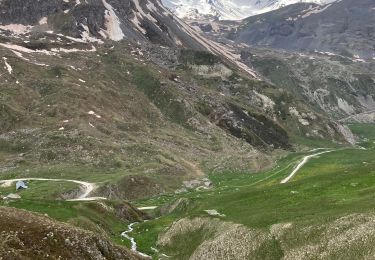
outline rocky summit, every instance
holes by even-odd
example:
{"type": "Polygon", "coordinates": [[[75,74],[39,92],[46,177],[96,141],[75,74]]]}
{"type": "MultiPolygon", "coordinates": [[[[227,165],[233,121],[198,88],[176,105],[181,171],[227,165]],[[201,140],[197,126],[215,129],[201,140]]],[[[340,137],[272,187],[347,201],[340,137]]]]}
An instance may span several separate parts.
{"type": "Polygon", "coordinates": [[[303,258],[336,259],[369,259],[373,254],[374,229],[370,226],[373,220],[375,117],[375,67],[372,24],[375,5],[369,0],[316,1],[309,3],[290,1],[245,1],[75,0],[0,0],[0,241],[0,259],[299,259],[303,258]]]}

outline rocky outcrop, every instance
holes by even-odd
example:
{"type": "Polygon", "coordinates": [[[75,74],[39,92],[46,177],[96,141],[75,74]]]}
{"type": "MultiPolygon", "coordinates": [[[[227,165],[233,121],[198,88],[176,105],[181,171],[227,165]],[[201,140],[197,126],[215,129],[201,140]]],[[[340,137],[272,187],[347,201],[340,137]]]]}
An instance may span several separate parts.
{"type": "Polygon", "coordinates": [[[59,223],[47,217],[22,210],[12,208],[0,207],[0,254],[2,258],[7,259],[96,259],[100,260],[109,259],[142,259],[144,258],[124,248],[114,245],[105,238],[90,232],[85,231],[65,224],[59,223]]]}
{"type": "Polygon", "coordinates": [[[164,233],[159,236],[158,245],[165,249],[169,255],[179,257],[181,252],[173,252],[172,248],[178,247],[179,240],[189,243],[189,238],[195,240],[190,242],[194,247],[185,247],[184,259],[286,259],[290,260],[307,259],[371,259],[375,252],[373,245],[375,241],[375,214],[370,213],[366,214],[353,214],[332,220],[320,225],[306,226],[296,225],[292,223],[280,223],[272,225],[268,229],[250,228],[243,225],[226,222],[216,218],[195,218],[191,219],[185,218],[176,222],[164,233]]]}
{"type": "Polygon", "coordinates": [[[108,184],[101,187],[97,190],[97,193],[102,195],[110,199],[127,199],[132,200],[160,194],[164,193],[165,189],[151,178],[144,176],[126,176],[120,180],[115,184],[108,184]]]}
{"type": "Polygon", "coordinates": [[[168,10],[163,7],[159,1],[107,0],[76,1],[74,0],[60,1],[56,0],[52,1],[45,0],[37,1],[21,1],[5,0],[0,3],[0,11],[2,14],[0,18],[0,29],[9,30],[14,33],[20,33],[50,31],[67,35],[87,41],[96,42],[107,39],[115,41],[126,39],[145,43],[149,41],[159,44],[172,47],[181,46],[204,50],[207,49],[202,42],[185,29],[182,24],[178,26],[179,21],[175,21],[172,14],[168,10]]]}
{"type": "MultiPolygon", "coordinates": [[[[185,240],[184,236],[197,233],[201,234],[200,239],[201,243],[195,248],[191,248],[190,256],[189,259],[195,259],[193,260],[204,259],[255,259],[256,255],[261,255],[260,250],[263,247],[267,247],[267,245],[272,239],[271,234],[260,230],[250,229],[242,225],[222,221],[218,219],[206,218],[195,218],[193,219],[182,219],[176,222],[163,234],[159,236],[158,245],[164,247],[170,247],[180,239],[185,240]]],[[[271,249],[263,256],[266,258],[277,254],[276,249],[269,248],[271,249]]]]}

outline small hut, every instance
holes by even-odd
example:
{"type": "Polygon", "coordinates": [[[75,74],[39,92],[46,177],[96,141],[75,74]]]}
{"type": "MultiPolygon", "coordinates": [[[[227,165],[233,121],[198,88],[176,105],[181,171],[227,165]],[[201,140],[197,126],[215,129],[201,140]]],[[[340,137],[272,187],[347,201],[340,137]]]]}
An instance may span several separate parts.
{"type": "Polygon", "coordinates": [[[17,181],[16,184],[16,191],[23,189],[27,189],[28,188],[27,184],[23,181],[17,181]]]}

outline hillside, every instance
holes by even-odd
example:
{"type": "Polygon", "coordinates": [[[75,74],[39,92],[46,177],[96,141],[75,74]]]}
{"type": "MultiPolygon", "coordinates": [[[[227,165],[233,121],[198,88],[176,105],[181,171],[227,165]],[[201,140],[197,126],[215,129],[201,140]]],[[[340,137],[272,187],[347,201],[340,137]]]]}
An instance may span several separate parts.
{"type": "Polygon", "coordinates": [[[345,247],[350,257],[361,251],[363,256],[370,255],[373,230],[369,229],[365,240],[359,235],[349,247],[346,242],[351,232],[359,232],[373,220],[372,203],[373,136],[370,125],[347,125],[345,118],[369,110],[374,103],[372,96],[373,62],[359,62],[357,58],[313,52],[293,53],[252,47],[220,38],[224,32],[209,36],[196,31],[164,7],[160,1],[139,0],[55,0],[0,0],[0,181],[0,234],[17,243],[0,243],[0,256],[37,258],[36,254],[61,255],[66,258],[121,259],[143,257],[182,259],[228,258],[239,259],[255,257],[277,259],[287,256],[298,259],[300,250],[313,257],[343,256],[336,252],[345,247]],[[326,243],[337,236],[336,229],[345,230],[341,243],[328,249],[326,243]],[[14,191],[17,180],[24,180],[29,188],[14,191]],[[308,239],[300,241],[305,233],[310,235],[308,239]],[[39,240],[32,245],[31,236],[39,240]],[[24,233],[13,232],[21,228],[24,233]]]}
{"type": "Polygon", "coordinates": [[[261,48],[252,48],[244,47],[242,53],[244,60],[255,69],[273,82],[283,86],[301,97],[313,106],[327,114],[332,118],[346,122],[358,122],[369,123],[374,122],[373,115],[375,106],[374,99],[375,95],[374,91],[375,87],[375,62],[370,60],[365,62],[358,59],[325,52],[287,52],[280,50],[261,48]]]}
{"type": "MultiPolygon", "coordinates": [[[[292,150],[297,138],[327,139],[337,142],[354,142],[349,131],[323,114],[316,112],[291,92],[257,80],[227,59],[225,55],[220,57],[200,50],[183,50],[156,44],[145,36],[143,45],[127,38],[119,42],[98,38],[93,42],[68,31],[66,36],[61,32],[41,31],[38,26],[54,27],[54,20],[48,16],[46,25],[35,25],[29,20],[33,27],[25,32],[3,31],[0,51],[3,58],[1,113],[2,170],[4,178],[25,176],[25,171],[29,177],[71,178],[76,179],[75,172],[80,172],[79,178],[100,183],[100,192],[115,198],[138,198],[171,191],[179,186],[182,180],[197,178],[195,167],[210,171],[214,169],[259,170],[272,165],[272,151],[292,150]],[[119,189],[117,183],[129,183],[130,179],[132,184],[119,189]],[[145,193],[144,186],[149,187],[145,193]]],[[[71,11],[74,15],[81,8],[94,8],[89,4],[75,7],[71,11]]],[[[40,14],[34,21],[47,14],[40,14]]],[[[65,16],[64,8],[59,15],[65,16]]],[[[16,17],[24,17],[17,13],[16,17]]],[[[15,17],[14,23],[19,22],[15,17]]]]}
{"type": "Polygon", "coordinates": [[[275,11],[245,19],[237,30],[231,35],[231,39],[239,42],[266,47],[298,51],[305,50],[314,51],[329,52],[350,57],[357,57],[363,59],[373,59],[375,51],[373,41],[375,37],[373,27],[375,17],[374,12],[375,3],[370,0],[342,0],[327,5],[321,6],[310,4],[297,4],[288,6],[275,11]]]}
{"type": "Polygon", "coordinates": [[[42,215],[31,213],[27,211],[4,207],[0,207],[0,238],[2,242],[0,248],[0,256],[5,259],[101,259],[146,259],[141,256],[131,252],[127,249],[114,245],[105,238],[90,232],[75,228],[65,224],[59,223],[52,219],[42,215]]]}

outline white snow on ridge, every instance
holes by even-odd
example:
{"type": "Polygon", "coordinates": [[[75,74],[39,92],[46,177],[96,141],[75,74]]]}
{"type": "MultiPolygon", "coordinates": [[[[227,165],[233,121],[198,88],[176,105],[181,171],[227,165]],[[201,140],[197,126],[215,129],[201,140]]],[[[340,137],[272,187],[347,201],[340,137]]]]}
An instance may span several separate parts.
{"type": "Polygon", "coordinates": [[[32,26],[28,25],[27,26],[20,24],[10,24],[6,25],[0,25],[0,29],[2,30],[6,30],[11,32],[17,35],[22,34],[28,33],[32,28],[32,26]]]}
{"type": "MultiPolygon", "coordinates": [[[[214,54],[223,56],[225,58],[230,62],[236,66],[256,79],[259,79],[259,77],[255,71],[254,71],[245,64],[241,62],[239,55],[234,53],[226,46],[220,44],[216,42],[212,41],[207,38],[201,36],[198,32],[193,29],[180,19],[176,17],[174,20],[176,24],[181,30],[189,35],[200,44],[209,51],[214,54]]],[[[168,15],[172,13],[164,6],[160,5],[161,10],[164,10],[163,14],[168,15]]],[[[134,0],[137,1],[139,0],[134,0]]]]}
{"type": "Polygon", "coordinates": [[[186,19],[193,19],[203,15],[203,16],[208,15],[213,16],[221,20],[240,20],[245,18],[251,16],[275,10],[285,6],[301,2],[312,3],[323,5],[331,3],[337,0],[209,0],[162,0],[163,4],[179,17],[186,19]]]}
{"type": "Polygon", "coordinates": [[[97,50],[96,49],[93,45],[91,49],[78,49],[74,48],[70,49],[60,48],[53,48],[50,50],[34,50],[21,46],[13,44],[7,43],[0,43],[0,46],[11,50],[14,51],[26,53],[32,53],[49,55],[53,56],[54,55],[58,55],[59,52],[67,53],[82,52],[94,52],[97,50]]]}
{"type": "Polygon", "coordinates": [[[8,62],[7,63],[7,58],[5,57],[3,57],[4,62],[6,67],[9,74],[12,74],[13,69],[12,68],[8,62]]]}

